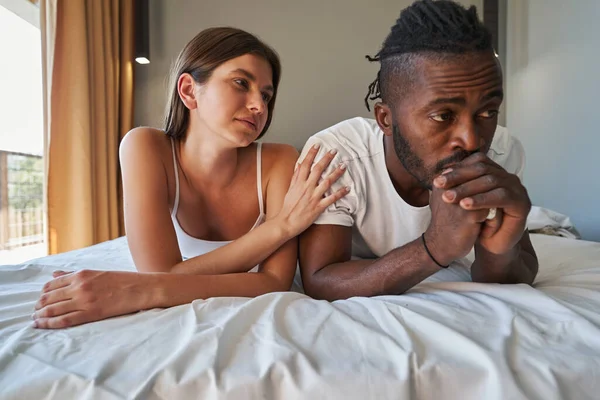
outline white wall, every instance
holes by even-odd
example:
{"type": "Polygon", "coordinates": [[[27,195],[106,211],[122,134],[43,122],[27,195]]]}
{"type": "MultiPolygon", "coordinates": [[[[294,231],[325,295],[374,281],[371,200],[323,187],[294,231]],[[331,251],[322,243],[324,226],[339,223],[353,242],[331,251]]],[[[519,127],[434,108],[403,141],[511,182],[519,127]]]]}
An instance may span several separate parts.
{"type": "MultiPolygon", "coordinates": [[[[289,143],[300,149],[309,136],[330,125],[353,116],[370,116],[363,103],[369,83],[375,78],[378,65],[367,61],[363,56],[376,54],[403,7],[412,4],[412,0],[264,0],[222,0],[218,1],[178,0],[150,0],[151,64],[136,67],[135,112],[135,125],[160,126],[166,99],[166,79],[170,64],[184,45],[198,32],[208,27],[226,25],[244,29],[257,35],[277,50],[281,57],[283,68],[282,78],[273,121],[265,141],[289,143]]],[[[465,0],[465,4],[481,5],[482,0],[465,0]]]]}
{"type": "Polygon", "coordinates": [[[586,239],[600,241],[600,168],[598,154],[600,150],[600,39],[600,0],[508,0],[506,85],[507,97],[507,127],[522,140],[527,154],[525,183],[534,204],[568,214],[586,239]]]}
{"type": "MultiPolygon", "coordinates": [[[[34,4],[29,1],[21,0],[0,0],[0,7],[4,7],[38,29],[40,28],[40,13],[39,6],[34,4]]],[[[4,30],[3,33],[8,32],[8,30],[4,30]]]]}

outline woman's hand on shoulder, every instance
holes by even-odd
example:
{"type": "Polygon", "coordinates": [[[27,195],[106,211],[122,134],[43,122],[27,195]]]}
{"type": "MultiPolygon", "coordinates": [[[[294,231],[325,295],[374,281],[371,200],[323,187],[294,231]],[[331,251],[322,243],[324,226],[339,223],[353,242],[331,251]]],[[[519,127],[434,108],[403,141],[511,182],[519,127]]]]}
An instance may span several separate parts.
{"type": "MultiPolygon", "coordinates": [[[[292,148],[294,155],[293,157],[290,150],[282,152],[281,168],[286,170],[281,175],[287,174],[287,189],[281,209],[273,218],[279,221],[290,237],[297,236],[311,225],[325,209],[348,193],[348,188],[342,188],[333,193],[326,196],[327,190],[345,173],[345,167],[342,163],[326,176],[322,176],[335,157],[336,151],[328,151],[315,163],[319,148],[317,144],[310,149],[302,162],[292,171],[297,161],[297,151],[292,148]]],[[[280,185],[285,183],[279,181],[280,185]]]]}

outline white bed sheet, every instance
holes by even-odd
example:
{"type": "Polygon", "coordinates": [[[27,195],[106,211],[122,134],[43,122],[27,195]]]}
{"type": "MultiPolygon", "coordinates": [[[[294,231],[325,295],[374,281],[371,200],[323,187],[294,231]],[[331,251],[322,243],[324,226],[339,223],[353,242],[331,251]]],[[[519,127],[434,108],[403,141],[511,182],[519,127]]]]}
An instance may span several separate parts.
{"type": "Polygon", "coordinates": [[[463,265],[444,270],[404,295],[349,299],[332,303],[314,300],[296,292],[268,294],[257,298],[217,298],[163,310],[156,309],[63,330],[34,330],[30,317],[43,284],[50,279],[53,269],[133,269],[124,238],[65,254],[44,258],[21,265],[0,267],[0,399],[174,399],[201,398],[262,399],[266,398],[353,399],[600,399],[600,244],[535,234],[531,236],[542,266],[534,288],[524,285],[489,285],[472,283],[463,265]]]}

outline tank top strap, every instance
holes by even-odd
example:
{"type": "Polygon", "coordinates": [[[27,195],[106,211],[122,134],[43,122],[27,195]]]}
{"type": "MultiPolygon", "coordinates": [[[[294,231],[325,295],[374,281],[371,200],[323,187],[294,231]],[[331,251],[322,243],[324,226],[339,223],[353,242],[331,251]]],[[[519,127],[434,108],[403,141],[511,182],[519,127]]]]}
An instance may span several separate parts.
{"type": "Polygon", "coordinates": [[[257,188],[259,205],[260,215],[264,215],[263,195],[262,190],[262,159],[261,161],[262,155],[262,143],[257,143],[257,188]]]}
{"type": "Polygon", "coordinates": [[[178,169],[176,157],[175,147],[173,138],[170,138],[171,142],[174,169],[175,183],[175,198],[174,203],[171,214],[172,216],[176,216],[178,208],[179,198],[179,182],[178,169]]]}

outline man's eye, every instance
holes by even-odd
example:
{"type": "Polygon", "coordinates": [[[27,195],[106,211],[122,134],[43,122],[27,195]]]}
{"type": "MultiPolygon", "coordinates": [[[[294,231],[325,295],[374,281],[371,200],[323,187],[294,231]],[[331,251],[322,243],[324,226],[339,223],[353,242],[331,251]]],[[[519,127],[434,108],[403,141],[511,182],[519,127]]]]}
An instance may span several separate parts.
{"type": "Polygon", "coordinates": [[[443,113],[431,116],[430,118],[435,121],[438,122],[445,122],[449,121],[452,117],[452,114],[447,112],[445,113],[443,113]]]}
{"type": "Polygon", "coordinates": [[[487,119],[496,117],[497,115],[498,117],[499,111],[497,110],[488,110],[479,114],[480,117],[483,118],[487,119]]]}

